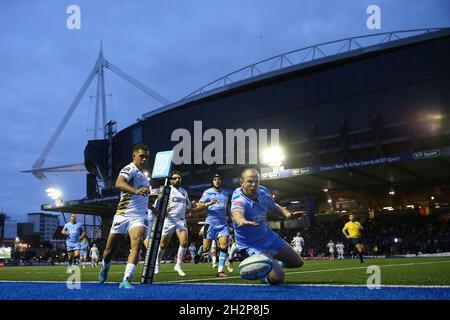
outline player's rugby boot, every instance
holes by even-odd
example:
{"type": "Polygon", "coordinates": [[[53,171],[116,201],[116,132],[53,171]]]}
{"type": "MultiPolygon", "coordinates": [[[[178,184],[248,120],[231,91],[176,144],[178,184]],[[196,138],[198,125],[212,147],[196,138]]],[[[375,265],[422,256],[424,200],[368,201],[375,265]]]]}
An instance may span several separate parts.
{"type": "Polygon", "coordinates": [[[124,280],[120,283],[119,288],[124,289],[134,289],[134,288],[128,280],[124,280]]]}
{"type": "Polygon", "coordinates": [[[183,277],[187,275],[185,273],[181,268],[181,266],[175,265],[174,270],[178,272],[179,275],[183,277]]]}
{"type": "Polygon", "coordinates": [[[99,273],[98,278],[98,279],[100,283],[104,283],[106,281],[108,273],[108,272],[103,266],[99,273]]]}

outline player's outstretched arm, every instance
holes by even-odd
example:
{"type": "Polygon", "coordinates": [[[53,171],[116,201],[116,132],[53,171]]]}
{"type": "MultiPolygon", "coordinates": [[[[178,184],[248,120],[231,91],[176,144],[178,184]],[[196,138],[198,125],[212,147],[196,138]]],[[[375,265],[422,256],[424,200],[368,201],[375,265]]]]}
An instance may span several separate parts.
{"type": "Polygon", "coordinates": [[[293,212],[290,212],[288,209],[277,204],[276,203],[276,207],[275,211],[283,216],[288,219],[293,217],[301,213],[302,212],[297,211],[293,212]]]}
{"type": "Polygon", "coordinates": [[[240,209],[234,209],[232,212],[232,218],[238,227],[245,226],[258,226],[259,224],[255,222],[246,220],[244,216],[244,211],[240,209]]]}

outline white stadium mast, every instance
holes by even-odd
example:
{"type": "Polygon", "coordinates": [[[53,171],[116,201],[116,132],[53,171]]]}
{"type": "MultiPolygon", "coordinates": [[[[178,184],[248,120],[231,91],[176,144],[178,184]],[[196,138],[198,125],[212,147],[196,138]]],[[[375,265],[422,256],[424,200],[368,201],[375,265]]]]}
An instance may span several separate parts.
{"type": "Polygon", "coordinates": [[[107,133],[105,129],[107,124],[106,101],[105,96],[104,69],[107,68],[131,84],[156,100],[164,106],[171,103],[171,102],[129,75],[124,72],[112,64],[103,57],[103,49],[101,42],[100,47],[99,55],[93,68],[67,111],[40,156],[33,165],[31,170],[20,171],[23,173],[31,173],[37,178],[41,180],[45,179],[48,180],[44,173],[47,172],[70,172],[87,171],[83,163],[64,165],[44,168],[44,164],[50,152],[87,90],[97,75],[97,87],[94,138],[98,139],[97,132],[102,129],[104,133],[103,138],[107,138],[107,133]],[[100,110],[102,110],[101,114],[103,129],[99,127],[100,115],[100,110]]]}

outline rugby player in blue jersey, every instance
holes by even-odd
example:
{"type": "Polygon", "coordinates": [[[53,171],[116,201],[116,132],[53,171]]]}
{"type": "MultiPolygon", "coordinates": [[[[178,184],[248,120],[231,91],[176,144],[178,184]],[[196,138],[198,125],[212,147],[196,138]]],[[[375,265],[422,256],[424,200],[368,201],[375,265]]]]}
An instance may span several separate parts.
{"type": "Polygon", "coordinates": [[[88,241],[86,237],[82,238],[80,239],[82,239],[80,243],[80,264],[84,270],[87,260],[88,253],[89,251],[89,245],[88,241]]]}
{"type": "Polygon", "coordinates": [[[267,212],[270,211],[277,213],[287,218],[291,218],[296,212],[292,213],[285,208],[275,203],[268,189],[259,185],[260,179],[258,171],[251,168],[242,171],[240,181],[241,187],[236,189],[233,193],[231,203],[231,209],[235,238],[238,250],[245,251],[248,256],[263,254],[273,260],[273,269],[263,281],[270,284],[278,284],[284,282],[284,272],[280,264],[276,260],[280,261],[288,268],[294,268],[303,266],[303,261],[290,245],[278,234],[271,230],[266,221],[267,212]]]}
{"type": "Polygon", "coordinates": [[[70,221],[65,224],[61,232],[63,235],[67,236],[66,243],[67,250],[68,266],[67,273],[72,273],[72,267],[74,260],[78,259],[80,252],[80,238],[84,238],[85,234],[83,226],[81,223],[77,222],[77,218],[76,214],[71,214],[70,221]]]}
{"type": "Polygon", "coordinates": [[[228,193],[221,188],[222,181],[220,175],[215,174],[212,180],[212,187],[204,191],[202,196],[197,205],[200,208],[207,208],[207,217],[205,221],[203,236],[203,245],[201,251],[195,256],[195,262],[198,263],[205,254],[207,254],[211,247],[212,241],[217,241],[219,249],[219,260],[217,276],[220,277],[227,277],[223,270],[227,259],[228,251],[228,246],[229,228],[227,222],[227,213],[228,193]]]}

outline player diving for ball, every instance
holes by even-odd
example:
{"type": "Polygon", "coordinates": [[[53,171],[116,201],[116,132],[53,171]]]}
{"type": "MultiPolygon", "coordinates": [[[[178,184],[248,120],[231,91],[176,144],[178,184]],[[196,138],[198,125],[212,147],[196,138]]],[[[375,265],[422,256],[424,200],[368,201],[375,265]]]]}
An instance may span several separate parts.
{"type": "Polygon", "coordinates": [[[284,272],[280,264],[276,260],[280,261],[288,268],[294,268],[303,266],[303,260],[285,240],[278,234],[271,230],[266,221],[267,212],[270,211],[277,213],[289,219],[298,212],[291,213],[289,210],[275,203],[268,189],[259,185],[260,177],[257,170],[250,168],[242,171],[240,181],[241,187],[236,189],[233,194],[231,203],[231,210],[234,228],[235,238],[238,250],[243,250],[250,256],[260,254],[264,254],[272,260],[273,264],[272,270],[263,281],[270,284],[278,284],[284,282],[284,272]]]}
{"type": "Polygon", "coordinates": [[[107,276],[113,255],[117,250],[120,244],[128,234],[130,239],[131,247],[127,262],[123,279],[118,288],[132,289],[131,281],[133,279],[139,257],[140,248],[146,234],[146,229],[148,225],[147,209],[150,208],[149,203],[150,185],[147,177],[143,171],[147,163],[149,156],[149,148],[144,144],[138,144],[133,147],[132,159],[133,161],[121,170],[115,185],[117,189],[121,190],[120,200],[115,214],[103,257],[103,265],[98,277],[100,283],[106,282],[107,276]]]}
{"type": "Polygon", "coordinates": [[[197,263],[202,259],[203,255],[206,255],[210,249],[212,244],[216,241],[219,251],[219,260],[217,277],[227,277],[223,270],[227,260],[228,248],[229,228],[227,222],[227,213],[228,193],[221,188],[222,181],[220,175],[215,174],[211,180],[212,187],[204,191],[202,196],[197,205],[200,209],[207,208],[207,216],[204,227],[203,236],[203,245],[196,256],[194,261],[197,263]]]}

